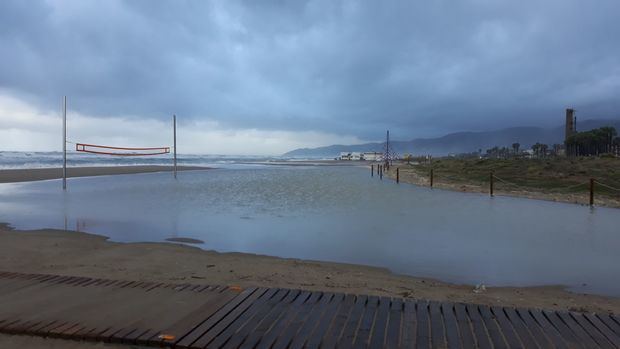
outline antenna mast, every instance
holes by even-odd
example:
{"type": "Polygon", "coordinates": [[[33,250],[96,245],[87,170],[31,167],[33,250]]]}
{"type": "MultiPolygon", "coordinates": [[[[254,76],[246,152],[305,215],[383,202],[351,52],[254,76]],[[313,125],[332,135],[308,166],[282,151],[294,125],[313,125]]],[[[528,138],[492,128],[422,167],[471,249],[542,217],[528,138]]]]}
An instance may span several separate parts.
{"type": "Polygon", "coordinates": [[[389,130],[387,130],[386,135],[386,139],[384,153],[384,161],[388,169],[394,159],[396,158],[395,154],[390,145],[390,137],[389,130]]]}

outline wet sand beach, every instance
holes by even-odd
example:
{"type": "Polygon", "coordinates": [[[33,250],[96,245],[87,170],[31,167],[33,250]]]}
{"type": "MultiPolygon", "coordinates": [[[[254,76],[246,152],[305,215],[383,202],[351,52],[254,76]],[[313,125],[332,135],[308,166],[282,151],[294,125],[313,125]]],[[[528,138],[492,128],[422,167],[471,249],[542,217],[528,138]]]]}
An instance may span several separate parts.
{"type": "MultiPolygon", "coordinates": [[[[160,172],[166,172],[173,171],[173,166],[149,165],[136,165],[132,166],[110,166],[88,167],[71,167],[67,168],[67,177],[82,177],[108,175],[145,173],[160,172]]],[[[62,168],[37,168],[35,169],[4,169],[0,170],[0,183],[22,182],[43,180],[58,179],[62,178],[62,168]]],[[[202,170],[210,169],[208,167],[190,166],[178,166],[177,171],[202,170]]]]}
{"type": "Polygon", "coordinates": [[[107,241],[104,236],[58,230],[14,231],[4,224],[0,229],[0,265],[3,271],[30,273],[44,273],[128,280],[209,284],[290,288],[423,299],[457,302],[472,302],[481,304],[581,311],[620,313],[620,298],[571,293],[558,286],[530,287],[487,287],[485,291],[476,293],[473,285],[456,285],[429,279],[394,274],[387,269],[360,265],[282,258],[242,253],[222,253],[202,250],[196,247],[173,243],[119,243],[107,241]]]}

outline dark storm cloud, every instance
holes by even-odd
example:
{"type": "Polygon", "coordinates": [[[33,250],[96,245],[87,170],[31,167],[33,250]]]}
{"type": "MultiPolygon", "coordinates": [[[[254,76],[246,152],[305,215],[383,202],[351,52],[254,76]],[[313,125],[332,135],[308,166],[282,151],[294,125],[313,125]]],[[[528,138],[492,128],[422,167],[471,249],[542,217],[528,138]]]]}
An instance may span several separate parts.
{"type": "Polygon", "coordinates": [[[37,1],[5,0],[0,3],[0,88],[43,108],[57,108],[60,95],[69,94],[73,107],[86,114],[100,116],[128,115],[163,118],[174,112],[188,118],[215,120],[228,127],[279,130],[308,130],[352,134],[365,138],[379,138],[388,127],[402,139],[464,129],[482,129],[526,124],[555,125],[562,122],[562,109],[574,105],[584,117],[620,117],[620,88],[619,1],[613,0],[501,1],[497,0],[439,1],[212,1],[37,1]]]}

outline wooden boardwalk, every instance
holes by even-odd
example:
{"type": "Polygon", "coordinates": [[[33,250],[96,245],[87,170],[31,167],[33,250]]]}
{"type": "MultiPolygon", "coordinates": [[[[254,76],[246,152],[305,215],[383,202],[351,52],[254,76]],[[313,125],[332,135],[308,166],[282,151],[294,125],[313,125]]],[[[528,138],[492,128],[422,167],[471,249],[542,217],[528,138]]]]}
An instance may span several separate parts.
{"type": "Polygon", "coordinates": [[[0,272],[0,332],[8,333],[137,344],[147,346],[164,346],[186,348],[433,348],[620,348],[620,317],[613,315],[587,314],[503,307],[418,301],[395,298],[283,289],[259,288],[240,289],[235,287],[122,281],[76,277],[0,272]]]}

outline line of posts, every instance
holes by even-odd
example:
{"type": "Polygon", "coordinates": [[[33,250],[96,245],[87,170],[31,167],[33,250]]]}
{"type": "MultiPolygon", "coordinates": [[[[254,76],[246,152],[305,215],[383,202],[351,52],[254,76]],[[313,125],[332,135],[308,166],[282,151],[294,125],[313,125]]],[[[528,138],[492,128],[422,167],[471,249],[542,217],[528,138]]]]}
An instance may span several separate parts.
{"type": "MultiPolygon", "coordinates": [[[[594,205],[594,193],[595,179],[590,177],[589,184],[589,205],[592,206],[594,205]]],[[[489,193],[490,197],[494,197],[494,180],[495,176],[492,170],[489,174],[489,193]]],[[[377,174],[381,180],[383,179],[384,165],[377,164],[376,169],[377,174]]],[[[430,172],[430,178],[429,180],[431,189],[434,185],[434,171],[431,167],[430,172]]],[[[400,172],[398,166],[396,169],[396,183],[400,183],[400,172]]],[[[374,177],[375,171],[375,165],[371,163],[371,177],[374,177]]]]}
{"type": "MultiPolygon", "coordinates": [[[[376,173],[382,181],[383,177],[383,173],[388,169],[385,165],[377,164],[376,167],[376,173]]],[[[396,183],[400,183],[400,172],[398,166],[396,169],[396,183]]],[[[375,171],[375,165],[371,163],[371,177],[374,177],[375,171]]]]}

